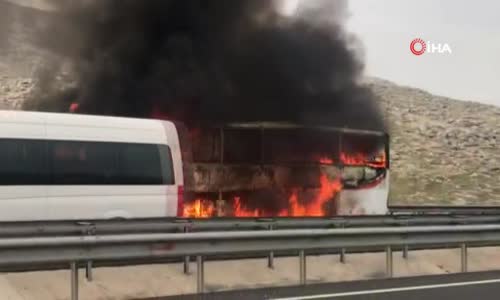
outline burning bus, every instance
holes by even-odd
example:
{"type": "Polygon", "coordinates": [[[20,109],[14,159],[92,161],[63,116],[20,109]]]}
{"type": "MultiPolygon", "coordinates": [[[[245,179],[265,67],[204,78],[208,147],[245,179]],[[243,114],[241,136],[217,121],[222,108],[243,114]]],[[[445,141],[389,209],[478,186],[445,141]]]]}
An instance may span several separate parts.
{"type": "Polygon", "coordinates": [[[383,214],[387,213],[387,206],[389,186],[389,135],[383,132],[329,127],[309,127],[283,123],[236,123],[220,126],[179,130],[183,150],[185,189],[184,217],[197,218],[226,217],[320,217],[340,215],[383,214]]]}

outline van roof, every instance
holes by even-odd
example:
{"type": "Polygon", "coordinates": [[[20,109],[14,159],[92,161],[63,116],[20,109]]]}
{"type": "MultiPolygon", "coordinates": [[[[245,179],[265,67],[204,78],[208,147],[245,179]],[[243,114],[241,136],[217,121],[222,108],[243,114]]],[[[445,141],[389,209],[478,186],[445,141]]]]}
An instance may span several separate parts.
{"type": "Polygon", "coordinates": [[[161,120],[124,117],[101,116],[93,115],[88,115],[69,113],[52,113],[27,111],[7,110],[0,110],[0,123],[19,123],[42,124],[51,124],[58,125],[96,127],[119,128],[149,129],[156,128],[160,122],[169,122],[161,120]]]}

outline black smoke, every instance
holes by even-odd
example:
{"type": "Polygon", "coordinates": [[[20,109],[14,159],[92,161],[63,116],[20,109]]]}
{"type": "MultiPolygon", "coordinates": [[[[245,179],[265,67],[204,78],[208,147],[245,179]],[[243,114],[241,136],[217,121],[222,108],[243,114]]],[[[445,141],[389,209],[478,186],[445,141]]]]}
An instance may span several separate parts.
{"type": "Polygon", "coordinates": [[[190,123],[216,123],[250,121],[285,121],[303,124],[341,126],[380,130],[385,129],[372,93],[358,83],[363,70],[363,63],[351,48],[352,44],[342,25],[346,12],[345,1],[303,0],[307,5],[294,17],[285,17],[278,12],[276,3],[270,0],[88,0],[53,2],[57,9],[50,21],[38,35],[38,45],[55,56],[41,72],[35,92],[24,108],[53,111],[67,111],[72,102],[77,102],[81,113],[127,116],[148,117],[160,115],[190,123]],[[60,86],[61,75],[69,78],[64,86],[60,86]]]}

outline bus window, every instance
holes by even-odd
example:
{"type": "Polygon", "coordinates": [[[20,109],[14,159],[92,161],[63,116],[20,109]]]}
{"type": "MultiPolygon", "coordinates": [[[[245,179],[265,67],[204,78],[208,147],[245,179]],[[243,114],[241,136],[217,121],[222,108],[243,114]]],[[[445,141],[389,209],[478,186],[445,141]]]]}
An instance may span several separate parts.
{"type": "Polygon", "coordinates": [[[387,137],[383,136],[358,135],[354,134],[343,134],[341,140],[341,161],[343,165],[354,166],[369,166],[375,168],[389,168],[389,164],[388,147],[387,143],[388,143],[387,137]]]}
{"type": "Polygon", "coordinates": [[[223,161],[227,163],[262,163],[261,151],[262,152],[261,130],[257,129],[228,129],[224,131],[224,154],[223,161]]]}
{"type": "Polygon", "coordinates": [[[344,166],[342,169],[342,181],[345,189],[354,189],[366,187],[370,187],[378,184],[380,180],[386,176],[386,169],[358,166],[344,166]]]}
{"type": "MultiPolygon", "coordinates": [[[[191,148],[193,161],[207,163],[215,163],[220,162],[221,158],[221,130],[216,128],[209,128],[202,130],[193,130],[190,132],[191,148]]],[[[184,146],[186,143],[184,141],[184,146]]]]}
{"type": "Polygon", "coordinates": [[[263,131],[263,154],[265,162],[274,163],[302,163],[313,164],[322,163],[326,161],[332,164],[338,159],[339,145],[339,137],[338,133],[329,131],[301,129],[268,129],[263,131]]]}

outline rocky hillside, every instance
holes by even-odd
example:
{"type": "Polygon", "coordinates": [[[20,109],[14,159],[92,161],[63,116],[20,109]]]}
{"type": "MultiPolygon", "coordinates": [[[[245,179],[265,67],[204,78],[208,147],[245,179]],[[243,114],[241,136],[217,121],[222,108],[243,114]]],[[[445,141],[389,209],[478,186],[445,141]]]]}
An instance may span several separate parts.
{"type": "MultiPolygon", "coordinates": [[[[433,95],[418,89],[399,86],[389,82],[377,79],[368,79],[367,83],[377,94],[392,135],[391,147],[392,177],[391,203],[406,205],[485,205],[500,204],[500,108],[471,102],[460,101],[433,95]]],[[[0,109],[20,109],[23,102],[33,87],[33,75],[39,63],[47,56],[26,42],[37,22],[45,13],[28,8],[15,9],[4,0],[0,0],[0,11],[10,10],[8,22],[2,21],[13,34],[9,34],[10,38],[6,46],[0,47],[0,109]],[[20,26],[20,22],[30,26],[20,26]]],[[[5,44],[5,37],[0,30],[0,45],[5,44]]]]}
{"type": "Polygon", "coordinates": [[[0,109],[5,108],[20,108],[22,103],[33,87],[32,79],[39,65],[43,59],[44,53],[34,47],[29,41],[33,40],[35,30],[46,17],[46,12],[42,10],[25,7],[16,6],[5,0],[0,0],[0,104],[0,109]]]}
{"type": "Polygon", "coordinates": [[[426,205],[448,204],[459,205],[485,205],[500,204],[500,108],[473,102],[460,101],[434,95],[418,89],[399,86],[386,81],[371,79],[368,83],[379,97],[381,105],[390,128],[392,139],[392,179],[391,200],[393,204],[426,205]]]}

